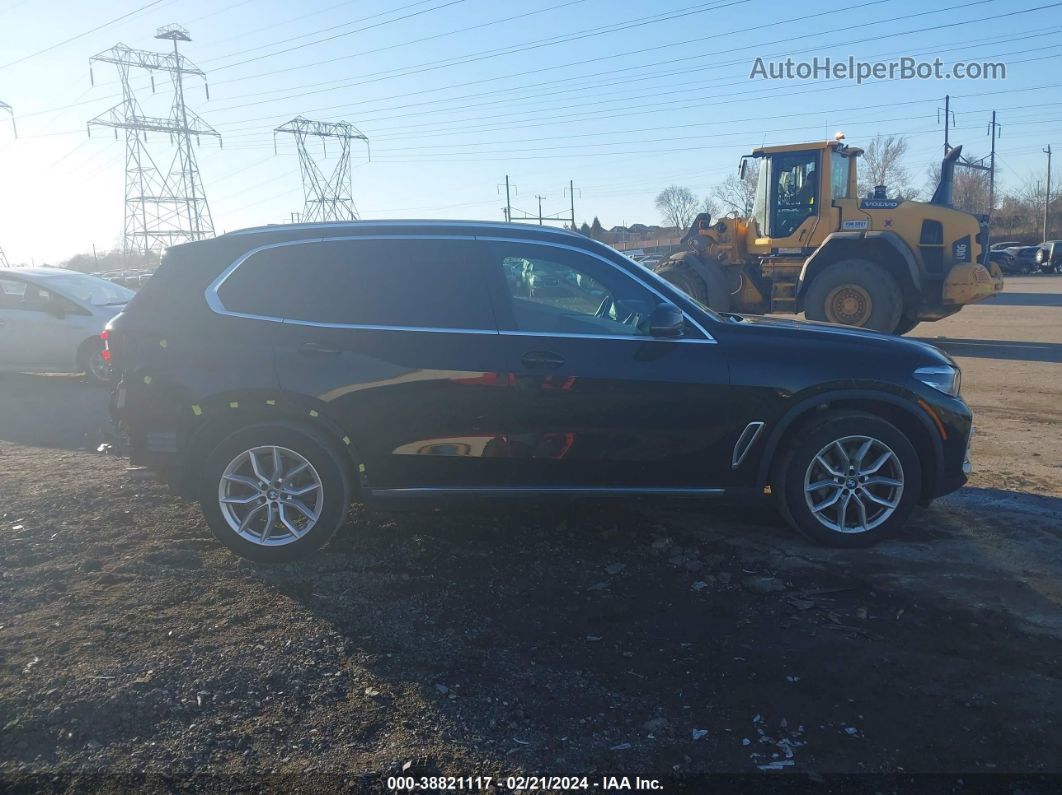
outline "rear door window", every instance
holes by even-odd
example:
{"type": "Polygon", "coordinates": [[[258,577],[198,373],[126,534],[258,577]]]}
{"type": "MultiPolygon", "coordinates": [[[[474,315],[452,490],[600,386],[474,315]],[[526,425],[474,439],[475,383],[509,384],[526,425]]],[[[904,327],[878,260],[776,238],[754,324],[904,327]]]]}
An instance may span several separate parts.
{"type": "Polygon", "coordinates": [[[485,277],[485,264],[479,261],[473,241],[421,238],[417,239],[364,239],[283,244],[258,251],[240,264],[219,287],[218,296],[228,311],[272,318],[334,324],[416,328],[492,330],[496,328],[485,277]]]}

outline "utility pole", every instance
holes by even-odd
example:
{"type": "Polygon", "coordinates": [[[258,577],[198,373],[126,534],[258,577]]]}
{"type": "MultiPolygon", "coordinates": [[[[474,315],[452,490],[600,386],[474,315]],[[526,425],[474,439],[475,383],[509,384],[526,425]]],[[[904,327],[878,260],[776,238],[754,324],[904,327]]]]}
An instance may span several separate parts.
{"type": "Polygon", "coordinates": [[[1043,240],[1048,240],[1049,222],[1049,214],[1051,187],[1051,164],[1052,152],[1050,144],[1042,150],[1047,156],[1047,173],[1043,225],[1043,240]]]}
{"type": "Polygon", "coordinates": [[[539,226],[543,225],[542,201],[545,197],[536,193],[536,197],[538,200],[538,216],[539,226]]]}
{"type": "MultiPolygon", "coordinates": [[[[518,193],[518,188],[514,185],[510,186],[510,180],[508,175],[506,175],[504,185],[505,188],[506,204],[503,210],[506,222],[512,222],[512,211],[510,191],[510,187],[518,193]]],[[[495,188],[500,191],[501,185],[499,184],[495,188]]]]}
{"type": "Polygon", "coordinates": [[[994,207],[994,191],[996,156],[996,143],[998,128],[996,120],[996,112],[994,109],[990,125],[991,144],[990,161],[990,189],[988,213],[990,220],[994,207]]]}
{"type": "Polygon", "coordinates": [[[290,133],[295,137],[298,149],[301,176],[304,192],[304,207],[300,219],[307,222],[358,220],[357,211],[352,198],[352,184],[350,164],[351,140],[363,140],[368,148],[368,138],[353,125],[347,122],[327,122],[313,121],[299,116],[274,130],[274,145],[276,150],[276,133],[290,133]],[[327,138],[340,140],[340,151],[339,160],[330,176],[325,176],[308,150],[307,143],[309,137],[319,137],[325,147],[327,138]]]}
{"type": "MultiPolygon", "coordinates": [[[[573,180],[569,180],[568,192],[571,200],[570,210],[571,214],[571,228],[574,232],[576,230],[575,219],[574,196],[575,188],[574,190],[573,180]]],[[[581,189],[580,194],[581,196],[581,189]]]]}
{"type": "MultiPolygon", "coordinates": [[[[950,107],[950,95],[945,95],[945,105],[943,109],[944,121],[944,154],[946,155],[951,150],[949,139],[950,124],[953,120],[953,116],[950,107]]],[[[938,124],[941,110],[938,106],[938,124]]]]}
{"type": "Polygon", "coordinates": [[[135,252],[145,255],[177,243],[214,236],[213,224],[191,143],[192,137],[213,136],[220,140],[221,135],[186,105],[183,92],[183,75],[194,75],[205,79],[205,73],[178,52],[178,41],[191,42],[189,32],[177,24],[158,28],[155,38],[174,41],[173,54],[134,50],[121,43],[90,58],[90,76],[94,85],[91,67],[93,63],[109,63],[117,67],[123,92],[122,102],[88,122],[89,136],[94,126],[107,127],[126,132],[124,249],[126,253],[135,252]],[[134,68],[148,71],[154,88],[154,71],[169,72],[173,83],[174,100],[168,117],[150,117],[143,113],[131,84],[131,72],[134,68]],[[148,131],[163,133],[176,143],[176,153],[166,171],[159,168],[156,157],[147,146],[148,131]]]}

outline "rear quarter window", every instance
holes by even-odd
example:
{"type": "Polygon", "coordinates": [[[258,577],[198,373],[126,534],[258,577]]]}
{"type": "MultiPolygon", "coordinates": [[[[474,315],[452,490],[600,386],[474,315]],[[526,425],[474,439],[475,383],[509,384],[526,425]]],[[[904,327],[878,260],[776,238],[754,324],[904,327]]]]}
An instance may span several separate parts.
{"type": "Polygon", "coordinates": [[[272,246],[252,254],[229,275],[218,289],[218,297],[228,311],[289,320],[340,324],[440,328],[495,329],[486,282],[485,265],[480,262],[472,240],[424,239],[375,239],[307,242],[272,246]]]}

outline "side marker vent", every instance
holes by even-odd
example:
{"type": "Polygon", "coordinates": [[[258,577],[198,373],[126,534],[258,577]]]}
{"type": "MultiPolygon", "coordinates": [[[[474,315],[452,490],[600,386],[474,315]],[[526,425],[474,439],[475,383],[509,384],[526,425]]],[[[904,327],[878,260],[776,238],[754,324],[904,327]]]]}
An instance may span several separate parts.
{"type": "Polygon", "coordinates": [[[765,423],[761,421],[754,421],[749,423],[742,432],[735,444],[732,459],[732,469],[737,469],[741,464],[748,452],[756,441],[763,430],[765,423]]]}

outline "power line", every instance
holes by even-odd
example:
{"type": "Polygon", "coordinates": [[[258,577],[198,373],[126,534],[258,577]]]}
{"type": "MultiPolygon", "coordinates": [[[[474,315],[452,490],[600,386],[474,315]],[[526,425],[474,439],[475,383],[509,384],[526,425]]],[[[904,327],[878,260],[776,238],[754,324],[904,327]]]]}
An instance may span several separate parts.
{"type": "MultiPolygon", "coordinates": [[[[434,0],[418,0],[418,1],[393,8],[367,16],[330,26],[306,33],[283,38],[275,41],[208,59],[205,63],[211,63],[221,60],[238,57],[242,55],[300,39],[334,31],[347,26],[356,24],[423,5],[434,0]]],[[[403,20],[409,17],[400,17],[380,23],[382,25],[403,20]]],[[[342,34],[347,35],[365,30],[363,29],[342,34]]],[[[312,42],[304,46],[312,46],[312,42]]],[[[325,39],[321,41],[327,41],[332,39],[325,39]]]]}
{"type": "Polygon", "coordinates": [[[465,2],[467,0],[448,0],[435,6],[410,13],[391,20],[387,20],[350,31],[333,35],[325,38],[293,46],[273,52],[257,56],[233,63],[215,67],[215,71],[221,71],[305,48],[376,28],[389,24],[418,16],[465,2]]]}
{"type": "Polygon", "coordinates": [[[1,70],[51,51],[117,23],[125,19],[162,3],[165,0],[154,0],[149,3],[114,19],[40,50],[0,66],[1,70]]]}

